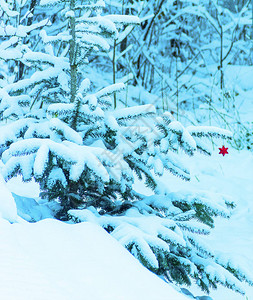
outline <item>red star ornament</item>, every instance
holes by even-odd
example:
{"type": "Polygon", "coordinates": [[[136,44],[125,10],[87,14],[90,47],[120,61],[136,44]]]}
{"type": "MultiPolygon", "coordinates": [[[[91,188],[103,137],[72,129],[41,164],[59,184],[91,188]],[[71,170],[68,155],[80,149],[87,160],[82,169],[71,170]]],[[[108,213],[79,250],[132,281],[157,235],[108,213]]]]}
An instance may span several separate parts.
{"type": "Polygon", "coordinates": [[[223,154],[221,155],[225,156],[225,154],[228,154],[228,150],[227,152],[228,148],[224,147],[224,144],[221,149],[220,147],[219,150],[220,150],[219,154],[223,154]]]}

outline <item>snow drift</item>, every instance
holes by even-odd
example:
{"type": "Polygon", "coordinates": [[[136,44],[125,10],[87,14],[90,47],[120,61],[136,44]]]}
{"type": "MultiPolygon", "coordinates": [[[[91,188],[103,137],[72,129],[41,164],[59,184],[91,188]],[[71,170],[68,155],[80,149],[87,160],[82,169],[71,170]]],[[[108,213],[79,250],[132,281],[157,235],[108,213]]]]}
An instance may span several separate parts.
{"type": "Polygon", "coordinates": [[[182,300],[189,299],[173,289],[173,288],[143,267],[136,259],[105,231],[98,226],[88,223],[83,223],[72,225],[51,219],[47,219],[36,223],[18,223],[12,224],[0,218],[0,263],[1,267],[0,280],[0,299],[17,300],[44,300],[48,299],[61,300],[79,299],[92,300],[182,300]]]}

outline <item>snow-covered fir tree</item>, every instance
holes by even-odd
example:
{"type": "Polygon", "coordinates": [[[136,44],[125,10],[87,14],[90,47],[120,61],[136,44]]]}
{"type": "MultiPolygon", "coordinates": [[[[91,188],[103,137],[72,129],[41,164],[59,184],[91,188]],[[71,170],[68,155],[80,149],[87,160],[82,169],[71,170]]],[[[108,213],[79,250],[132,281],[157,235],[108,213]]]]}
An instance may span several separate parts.
{"type": "MultiPolygon", "coordinates": [[[[1,153],[4,165],[3,172],[6,180],[18,174],[22,175],[24,182],[33,178],[40,184],[41,197],[60,202],[61,208],[56,217],[65,220],[97,222],[121,243],[149,269],[173,282],[190,285],[193,280],[205,291],[220,284],[239,292],[244,293],[239,281],[250,281],[244,273],[227,259],[219,256],[201,241],[200,234],[208,234],[215,216],[229,217],[229,207],[233,207],[233,203],[220,195],[208,193],[171,193],[161,187],[157,178],[167,171],[186,180],[190,180],[190,172],[183,162],[183,155],[192,156],[198,150],[207,154],[211,152],[207,138],[231,138],[230,132],[213,127],[185,127],[168,112],[159,115],[152,104],[114,110],[116,100],[112,96],[124,89],[124,84],[118,83],[92,91],[92,85],[89,79],[84,77],[82,71],[89,62],[90,57],[100,51],[107,52],[118,36],[120,30],[125,24],[138,24],[138,18],[133,16],[103,15],[104,2],[99,0],[82,3],[75,0],[62,2],[55,0],[42,0],[40,10],[59,8],[59,15],[53,20],[40,21],[44,23],[26,25],[26,33],[43,26],[39,33],[40,39],[38,47],[27,44],[19,44],[18,25],[8,34],[4,31],[1,45],[15,63],[23,68],[22,75],[1,87],[0,91],[2,120],[8,123],[0,134],[1,153]],[[154,191],[153,196],[146,197],[136,192],[133,185],[136,180],[144,180],[147,186],[154,191]],[[20,45],[20,50],[15,57],[11,49],[20,45]]],[[[9,29],[7,20],[5,26],[9,29]]]]}

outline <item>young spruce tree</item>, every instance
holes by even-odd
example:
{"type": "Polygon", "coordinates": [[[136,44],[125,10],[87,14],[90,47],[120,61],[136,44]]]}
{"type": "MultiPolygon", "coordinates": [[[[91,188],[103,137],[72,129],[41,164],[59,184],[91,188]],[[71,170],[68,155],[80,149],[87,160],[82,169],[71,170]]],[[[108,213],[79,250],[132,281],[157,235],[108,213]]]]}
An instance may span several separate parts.
{"type": "MultiPolygon", "coordinates": [[[[42,197],[60,202],[62,208],[56,216],[61,219],[96,222],[109,232],[149,269],[173,282],[190,285],[193,279],[203,289],[207,291],[219,283],[236,291],[244,293],[239,281],[245,280],[252,283],[244,273],[227,259],[222,258],[202,242],[199,235],[209,233],[209,228],[213,226],[213,216],[229,216],[228,207],[234,205],[221,196],[208,193],[164,193],[156,181],[165,169],[186,180],[190,179],[189,171],[182,161],[182,152],[191,156],[198,150],[209,154],[210,150],[204,140],[211,137],[230,138],[230,132],[212,127],[191,127],[185,128],[168,113],[158,115],[153,105],[146,105],[115,110],[111,96],[123,89],[125,85],[118,83],[91,93],[91,84],[88,78],[83,78],[82,71],[89,62],[90,57],[100,51],[108,51],[116,38],[121,25],[138,23],[138,18],[131,16],[102,15],[103,1],[86,1],[85,4],[74,1],[42,0],[40,10],[58,7],[60,12],[52,21],[52,25],[40,30],[40,43],[37,48],[21,47],[20,55],[9,58],[24,65],[23,77],[0,88],[0,94],[2,119],[8,123],[1,128],[0,140],[2,159],[5,165],[3,171],[6,180],[20,173],[26,182],[34,178],[40,185],[42,197]],[[134,174],[155,192],[153,196],[145,197],[134,190],[134,174]]],[[[2,42],[0,46],[14,47],[11,42],[12,36],[6,36],[6,43],[2,42]]],[[[17,31],[13,30],[13,37],[18,38],[17,31]]],[[[30,24],[28,28],[33,29],[34,24],[30,24]]]]}

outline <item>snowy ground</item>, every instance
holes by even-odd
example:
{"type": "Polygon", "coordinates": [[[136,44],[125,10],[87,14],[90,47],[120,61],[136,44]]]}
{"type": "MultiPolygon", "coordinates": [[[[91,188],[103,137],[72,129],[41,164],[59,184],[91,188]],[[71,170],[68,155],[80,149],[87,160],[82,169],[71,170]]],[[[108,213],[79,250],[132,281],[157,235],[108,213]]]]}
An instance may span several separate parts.
{"type": "Polygon", "coordinates": [[[85,223],[74,225],[66,224],[52,219],[48,219],[35,223],[11,224],[1,218],[0,223],[0,299],[7,300],[68,300],[72,299],[79,300],[155,300],[186,300],[186,297],[180,294],[167,284],[142,266],[132,255],[102,229],[96,225],[85,223]]]}

